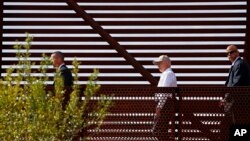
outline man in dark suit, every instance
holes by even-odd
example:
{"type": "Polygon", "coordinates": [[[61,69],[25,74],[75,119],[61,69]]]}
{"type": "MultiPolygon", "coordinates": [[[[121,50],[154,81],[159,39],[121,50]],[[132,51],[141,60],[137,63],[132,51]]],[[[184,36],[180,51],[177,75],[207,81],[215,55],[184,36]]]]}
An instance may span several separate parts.
{"type": "Polygon", "coordinates": [[[232,64],[231,68],[229,72],[229,75],[225,84],[227,87],[242,86],[250,86],[250,70],[249,66],[245,61],[240,58],[238,49],[237,48],[235,45],[229,45],[227,48],[227,54],[228,58],[232,64]]]}
{"type": "Polygon", "coordinates": [[[71,71],[68,69],[64,62],[64,56],[62,52],[58,51],[55,52],[51,54],[51,59],[53,63],[53,66],[57,69],[59,69],[59,73],[63,80],[64,85],[65,87],[72,86],[73,84],[73,79],[71,71]]]}
{"type": "MultiPolygon", "coordinates": [[[[249,115],[248,116],[249,103],[248,98],[242,98],[240,97],[244,94],[240,93],[235,97],[231,93],[227,93],[226,95],[225,93],[225,97],[222,101],[221,99],[220,105],[224,108],[225,115],[225,119],[222,121],[221,126],[222,126],[221,131],[222,134],[221,137],[222,140],[228,140],[230,126],[236,124],[242,124],[246,118],[248,121],[249,115]]],[[[232,64],[230,70],[229,69],[229,74],[225,84],[226,87],[246,86],[250,86],[250,68],[248,64],[243,60],[241,59],[237,46],[233,45],[229,45],[226,50],[227,52],[227,56],[229,60],[232,64]]]]}

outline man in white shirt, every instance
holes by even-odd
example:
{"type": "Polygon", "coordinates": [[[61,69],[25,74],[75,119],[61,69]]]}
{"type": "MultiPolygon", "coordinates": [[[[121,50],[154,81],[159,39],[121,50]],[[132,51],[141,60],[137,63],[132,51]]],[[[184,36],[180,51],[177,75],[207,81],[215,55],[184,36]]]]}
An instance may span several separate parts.
{"type": "Polygon", "coordinates": [[[159,69],[160,72],[162,73],[158,84],[158,87],[177,87],[177,83],[175,73],[172,71],[171,66],[171,62],[168,56],[166,55],[161,55],[160,57],[153,61],[153,64],[158,65],[159,69]]]}
{"type": "MultiPolygon", "coordinates": [[[[153,128],[154,132],[157,137],[159,141],[165,141],[170,140],[169,137],[168,132],[169,122],[173,116],[174,115],[173,111],[174,107],[172,99],[173,99],[173,94],[171,93],[157,93],[155,95],[157,103],[156,112],[155,123],[153,128]]],[[[175,74],[172,70],[171,67],[171,62],[170,58],[166,55],[161,55],[160,57],[153,61],[153,64],[158,65],[159,71],[162,73],[158,84],[158,87],[177,87],[177,82],[175,74]]]]}

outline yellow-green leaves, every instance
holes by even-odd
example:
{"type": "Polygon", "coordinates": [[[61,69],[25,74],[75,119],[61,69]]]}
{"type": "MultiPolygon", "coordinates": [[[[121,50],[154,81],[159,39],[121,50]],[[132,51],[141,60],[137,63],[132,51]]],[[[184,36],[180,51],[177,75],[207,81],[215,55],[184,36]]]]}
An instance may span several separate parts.
{"type": "Polygon", "coordinates": [[[74,77],[75,85],[70,89],[65,90],[63,80],[58,69],[56,72],[54,78],[55,84],[53,90],[48,90],[46,82],[51,79],[46,75],[51,62],[45,54],[42,55],[43,59],[40,63],[40,67],[36,70],[31,67],[35,65],[35,63],[30,61],[29,57],[32,55],[29,52],[33,38],[27,35],[26,44],[18,44],[13,47],[17,50],[16,56],[18,60],[17,64],[6,70],[7,75],[0,82],[0,141],[18,141],[22,140],[29,141],[72,141],[84,127],[88,127],[92,123],[102,123],[109,108],[112,102],[108,99],[102,100],[95,105],[91,105],[91,99],[98,91],[101,87],[97,83],[98,70],[94,70],[94,72],[90,77],[85,92],[81,91],[78,82],[79,63],[76,59],[72,62],[74,67],[72,70],[74,77]],[[32,76],[33,72],[41,73],[43,76],[32,76]],[[98,116],[87,116],[91,113],[95,113],[99,112],[98,116]],[[67,93],[70,98],[66,103],[65,101],[65,97],[67,93]],[[82,102],[80,95],[83,93],[85,100],[82,102]]]}

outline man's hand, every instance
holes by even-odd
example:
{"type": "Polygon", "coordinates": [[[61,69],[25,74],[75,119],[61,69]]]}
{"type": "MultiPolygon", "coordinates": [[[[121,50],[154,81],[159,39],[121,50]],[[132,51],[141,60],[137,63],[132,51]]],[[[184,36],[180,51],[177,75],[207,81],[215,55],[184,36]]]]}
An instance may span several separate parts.
{"type": "Polygon", "coordinates": [[[219,102],[219,107],[221,107],[221,108],[225,106],[227,102],[232,102],[233,101],[232,96],[228,93],[226,93],[225,96],[226,97],[219,102]]]}
{"type": "Polygon", "coordinates": [[[225,98],[224,100],[223,98],[219,103],[219,107],[222,108],[225,106],[226,102],[225,98]]]}
{"type": "Polygon", "coordinates": [[[156,110],[156,115],[159,116],[160,116],[161,108],[157,107],[156,110]]]}

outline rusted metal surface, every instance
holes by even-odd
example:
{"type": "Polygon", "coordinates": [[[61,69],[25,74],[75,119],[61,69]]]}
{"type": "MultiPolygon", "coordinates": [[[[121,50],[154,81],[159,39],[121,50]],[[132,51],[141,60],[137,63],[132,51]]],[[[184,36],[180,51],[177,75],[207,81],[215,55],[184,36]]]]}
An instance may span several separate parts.
{"type": "MultiPolygon", "coordinates": [[[[249,93],[250,95],[250,87],[240,88],[207,87],[187,88],[183,87],[177,88],[165,88],[143,87],[124,87],[120,88],[116,87],[103,87],[99,93],[108,96],[113,95],[114,104],[109,113],[102,127],[98,130],[88,129],[85,136],[90,136],[87,140],[113,140],[120,141],[131,140],[156,141],[158,137],[153,135],[152,128],[154,123],[155,109],[156,105],[155,100],[155,94],[158,93],[164,94],[171,93],[176,95],[176,99],[172,104],[168,104],[168,108],[175,107],[175,111],[168,110],[166,114],[169,116],[173,115],[174,118],[170,120],[172,124],[168,126],[165,121],[160,128],[167,126],[170,134],[169,139],[172,140],[212,140],[210,141],[218,140],[222,140],[228,137],[228,133],[222,132],[222,129],[226,129],[223,127],[229,127],[229,123],[225,123],[226,118],[225,113],[219,105],[220,100],[223,98],[225,93],[231,93],[235,101],[234,110],[235,114],[237,114],[236,124],[250,124],[250,116],[245,114],[249,109],[250,104],[245,102],[250,100],[249,93]]],[[[167,135],[167,130],[161,135],[163,136],[167,135]]],[[[98,99],[98,94],[97,96],[92,99],[98,99]]],[[[170,102],[170,100],[166,102],[170,102]]]]}
{"type": "MultiPolygon", "coordinates": [[[[175,43],[188,42],[236,42],[236,44],[242,52],[241,56],[248,60],[249,56],[248,37],[249,39],[249,20],[243,19],[248,16],[249,6],[245,4],[246,1],[237,1],[223,0],[219,2],[233,2],[234,4],[204,5],[204,2],[218,2],[217,0],[209,0],[201,2],[197,0],[167,0],[160,0],[156,1],[150,0],[124,0],[120,1],[112,0],[76,0],[87,13],[92,18],[110,35],[139,63],[151,74],[153,75],[155,80],[159,79],[158,69],[152,65],[152,60],[162,54],[167,54],[172,59],[173,71],[177,74],[178,86],[211,85],[223,85],[226,79],[230,64],[224,52],[228,44],[192,44],[188,45],[184,44],[180,45],[172,44],[161,45],[162,42],[171,42],[175,43]],[[177,4],[183,2],[189,4],[196,1],[199,5],[168,5],[168,3],[177,4]],[[198,28],[201,26],[219,26],[222,28],[214,29],[198,28]],[[214,20],[203,21],[202,20],[190,21],[197,18],[218,18],[214,20]],[[180,28],[176,28],[175,26],[197,26],[192,29],[180,28]],[[209,11],[197,13],[185,11],[189,10],[201,10],[201,9],[209,11]],[[138,3],[141,5],[119,5],[119,3],[138,3]],[[191,34],[208,34],[211,36],[187,36],[191,34]],[[118,26],[136,27],[132,29],[115,28],[118,26]],[[173,26],[177,29],[164,28],[160,29],[163,26],[173,26]],[[227,12],[210,12],[214,10],[226,10],[227,12]],[[189,18],[189,20],[174,20],[177,18],[189,18]],[[166,4],[151,5],[146,3],[162,3],[166,4]],[[149,25],[151,29],[142,28],[149,25]],[[201,52],[184,52],[199,50],[201,52]],[[181,14],[173,11],[184,11],[181,14]],[[233,25],[230,29],[224,27],[233,25]],[[135,42],[139,42],[141,44],[131,44],[135,42]],[[237,42],[246,42],[241,44],[237,44],[237,42]],[[228,20],[221,20],[225,18],[229,18],[228,20]],[[223,34],[227,36],[216,36],[223,34]],[[241,34],[239,37],[234,34],[241,34]],[[127,20],[121,21],[125,17],[127,20]],[[143,11],[148,13],[139,13],[143,11]],[[218,52],[213,52],[217,50],[221,50],[218,52]],[[110,3],[116,4],[111,6],[110,3]],[[134,19],[134,22],[129,20],[134,19]],[[180,34],[185,34],[179,37],[180,34]],[[125,42],[130,44],[123,44],[125,42]],[[100,5],[101,2],[104,6],[100,5]]],[[[5,42],[24,41],[25,36],[20,36],[27,32],[31,34],[36,34],[33,41],[41,44],[33,44],[31,49],[34,51],[30,56],[35,58],[40,57],[43,52],[48,55],[55,50],[62,50],[66,58],[66,64],[70,65],[72,61],[68,58],[73,58],[82,59],[79,73],[85,75],[80,75],[80,82],[85,83],[93,69],[99,67],[102,74],[98,79],[105,85],[117,84],[118,85],[150,85],[146,79],[128,62],[116,51],[108,44],[99,45],[94,43],[106,42],[107,41],[91,28],[80,28],[85,27],[90,27],[86,21],[81,21],[80,16],[75,13],[64,1],[58,0],[11,0],[6,2],[2,9],[5,11],[2,16],[5,20],[1,22],[4,27],[2,31],[3,35],[2,40],[6,43],[2,45],[1,51],[5,50],[1,55],[4,60],[0,63],[7,68],[13,64],[17,64],[16,60],[10,60],[15,57],[15,52],[11,52],[6,50],[13,50],[13,45],[5,42]],[[35,26],[48,26],[44,29],[40,28],[32,28],[35,26]],[[64,27],[72,27],[75,29],[64,29],[64,27]],[[68,34],[78,35],[76,37],[72,37],[68,34]],[[25,29],[15,27],[26,26],[25,29]],[[12,4],[16,2],[20,3],[23,5],[12,4]],[[71,21],[65,18],[73,18],[71,21]],[[30,18],[25,20],[19,18],[30,18]],[[50,17],[52,20],[45,20],[50,17]],[[61,26],[61,29],[55,29],[61,26]],[[81,41],[82,44],[76,44],[81,41]],[[93,44],[84,44],[91,42],[93,44]],[[92,50],[91,54],[88,50],[92,50]],[[46,3],[49,5],[42,5],[46,3]],[[118,84],[120,80],[122,83],[118,84]],[[33,12],[29,11],[36,10],[33,12]],[[47,42],[47,44],[42,43],[47,42]]],[[[50,69],[50,82],[52,82],[52,69],[50,69]]],[[[39,65],[40,58],[33,61],[39,65]]],[[[37,70],[32,68],[33,72],[37,70]]]]}
{"type": "MultiPolygon", "coordinates": [[[[247,22],[246,26],[247,24],[246,35],[246,41],[245,39],[246,42],[244,52],[244,60],[246,60],[249,65],[250,63],[250,14],[248,14],[247,17],[247,22]]],[[[248,4],[247,6],[248,12],[250,8],[250,4],[248,4]]]]}
{"type": "MultiPolygon", "coordinates": [[[[244,10],[250,9],[245,1],[224,0],[220,3],[229,2],[232,4],[206,5],[200,5],[198,4],[204,3],[197,0],[180,0],[176,1],[162,0],[157,1],[149,0],[138,1],[126,0],[119,1],[111,0],[76,0],[75,2],[80,3],[80,9],[83,9],[92,18],[116,41],[121,44],[125,51],[126,51],[153,76],[155,80],[159,80],[159,72],[157,68],[152,66],[152,60],[162,54],[167,54],[172,60],[173,70],[177,74],[178,86],[195,86],[199,85],[206,86],[214,86],[223,85],[226,79],[230,63],[226,58],[224,51],[228,44],[217,44],[222,42],[235,42],[240,50],[245,50],[245,54],[241,54],[247,61],[249,49],[248,44],[249,40],[249,20],[243,19],[250,14],[244,10]],[[179,45],[175,44],[170,44],[162,45],[161,42],[171,42],[175,43],[190,42],[215,42],[216,44],[212,45],[207,44],[197,45],[192,43],[188,45],[184,44],[179,45]],[[210,36],[203,37],[201,36],[185,36],[189,34],[210,34],[210,36]],[[166,5],[142,5],[145,3],[165,3],[166,5]],[[119,3],[140,3],[140,5],[119,5],[119,3]],[[212,18],[216,18],[203,21],[201,20],[191,21],[197,18],[212,18]],[[175,28],[179,26],[195,26],[193,29],[189,28],[175,28]],[[116,28],[118,26],[128,26],[128,29],[116,28]],[[175,3],[186,3],[189,5],[175,5],[175,3]],[[197,12],[197,10],[210,11],[206,13],[197,12]],[[202,26],[212,26],[212,28],[199,28],[202,26]],[[214,10],[227,11],[225,12],[210,12],[214,10]],[[186,20],[177,21],[179,18],[189,18],[186,20]],[[168,28],[157,28],[162,26],[167,27],[174,27],[174,29],[168,28]],[[220,26],[221,28],[214,29],[213,26],[220,26]],[[143,44],[131,44],[129,43],[139,42],[143,44]],[[195,13],[187,13],[191,10],[196,11],[195,13]],[[149,25],[151,29],[142,28],[149,25]],[[172,12],[175,11],[185,11],[180,13],[172,12]],[[149,13],[139,13],[146,10],[149,13]],[[217,37],[220,33],[225,35],[217,37]],[[128,20],[118,21],[124,18],[128,20]],[[212,52],[217,50],[222,50],[219,52],[212,52]],[[105,6],[99,5],[101,2],[105,6]],[[229,28],[224,28],[228,26],[232,26],[229,28]],[[241,34],[240,36],[232,34],[241,34]],[[111,6],[110,3],[116,4],[111,6]],[[195,1],[198,5],[194,5],[195,1]],[[167,5],[170,3],[174,5],[167,5]],[[194,51],[200,50],[201,52],[194,51]],[[226,20],[222,19],[230,18],[226,20]]],[[[85,74],[79,78],[80,82],[85,83],[89,77],[86,74],[92,73],[94,67],[98,68],[100,65],[100,72],[104,74],[98,79],[105,85],[115,84],[120,85],[150,85],[146,79],[120,54],[108,44],[95,44],[101,42],[106,43],[107,41],[91,28],[81,29],[83,27],[90,27],[90,24],[83,20],[67,5],[65,1],[55,0],[13,0],[9,1],[2,1],[6,4],[1,8],[5,11],[2,17],[6,20],[2,21],[3,35],[2,39],[5,44],[2,45],[1,51],[5,50],[2,54],[1,59],[4,58],[0,63],[6,68],[13,64],[16,64],[16,60],[11,60],[15,57],[15,52],[11,52],[6,50],[13,50],[13,44],[6,44],[6,42],[24,41],[25,36],[19,36],[27,32],[31,34],[36,34],[33,41],[41,43],[32,45],[33,51],[40,50],[40,52],[31,53],[31,57],[38,58],[43,53],[49,54],[55,50],[62,50],[66,58],[66,64],[70,65],[73,57],[81,58],[82,65],[78,73],[85,74]],[[53,2],[54,6],[46,5],[42,5],[45,3],[49,4],[53,2]],[[18,20],[21,18],[29,18],[29,20],[18,20]],[[68,34],[74,34],[78,36],[72,37],[68,34]],[[47,28],[47,26],[54,26],[54,28],[47,28]],[[104,52],[95,53],[103,49],[104,52]],[[18,28],[23,25],[27,28],[18,28]],[[66,29],[71,26],[75,29],[66,29]],[[52,19],[46,21],[47,17],[52,19]],[[21,6],[16,3],[23,3],[21,6]],[[62,29],[57,29],[60,25],[62,29]],[[53,46],[50,42],[54,42],[53,46]],[[73,20],[66,20],[70,18],[73,20]],[[39,5],[35,4],[42,3],[39,5]]],[[[39,65],[40,58],[33,61],[39,65]]],[[[209,0],[208,3],[219,2],[214,0],[209,0]]],[[[54,70],[49,70],[50,74],[54,70]]],[[[49,80],[53,80],[51,76],[49,80]]]]}
{"type": "Polygon", "coordinates": [[[133,66],[135,70],[139,72],[143,77],[151,83],[151,85],[155,86],[157,85],[157,81],[152,75],[152,74],[147,71],[140,63],[135,60],[135,58],[128,53],[125,48],[120,45],[117,40],[110,36],[110,34],[103,29],[94,19],[85,12],[85,9],[79,6],[76,1],[72,0],[66,0],[67,4],[76,12],[78,16],[79,16],[86,21],[85,22],[89,24],[93,29],[95,31],[99,34],[100,34],[102,38],[103,38],[108,42],[110,46],[114,48],[122,57],[124,57],[127,62],[133,66]]]}
{"type": "Polygon", "coordinates": [[[3,73],[2,66],[2,48],[3,44],[2,46],[3,36],[2,38],[3,34],[2,35],[3,31],[3,9],[2,11],[3,7],[3,2],[4,1],[0,2],[0,10],[1,8],[0,15],[1,16],[0,25],[1,26],[0,29],[1,30],[0,41],[1,42],[0,45],[1,46],[0,53],[0,79],[1,77],[1,73],[3,73]]]}

